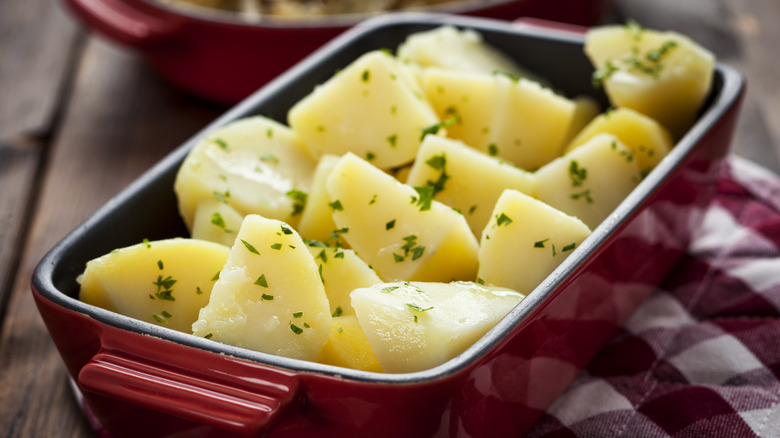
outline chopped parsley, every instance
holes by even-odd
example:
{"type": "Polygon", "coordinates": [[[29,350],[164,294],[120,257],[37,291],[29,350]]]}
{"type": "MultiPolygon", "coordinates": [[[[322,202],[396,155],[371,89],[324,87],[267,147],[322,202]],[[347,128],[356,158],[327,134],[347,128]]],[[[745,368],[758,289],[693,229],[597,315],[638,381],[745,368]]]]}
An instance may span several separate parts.
{"type": "Polygon", "coordinates": [[[275,155],[268,153],[260,157],[260,161],[273,164],[277,164],[279,163],[279,159],[275,155]]]}
{"type": "Polygon", "coordinates": [[[332,211],[343,211],[343,206],[340,200],[336,200],[328,204],[332,211]]]}
{"type": "Polygon", "coordinates": [[[258,285],[265,288],[268,288],[268,284],[265,274],[261,274],[261,276],[253,283],[256,285],[258,285]]]}
{"type": "Polygon", "coordinates": [[[412,203],[415,203],[419,207],[419,211],[426,211],[431,209],[434,193],[434,187],[430,185],[425,186],[415,186],[414,188],[418,195],[417,197],[412,197],[412,203]]]}
{"type": "Polygon", "coordinates": [[[573,242],[565,246],[561,249],[561,252],[567,252],[572,250],[575,249],[577,243],[573,242]]]}
{"type": "Polygon", "coordinates": [[[396,147],[397,141],[397,135],[395,134],[391,134],[393,135],[388,136],[386,140],[387,140],[391,147],[396,147]]]}
{"type": "Polygon", "coordinates": [[[285,195],[293,200],[293,208],[292,215],[294,216],[300,214],[303,210],[307,202],[308,194],[300,190],[294,189],[287,191],[285,195]]]}
{"type": "Polygon", "coordinates": [[[590,189],[577,193],[570,194],[570,198],[574,200],[584,199],[589,203],[593,203],[593,199],[591,196],[590,189]]]}
{"type": "Polygon", "coordinates": [[[213,140],[213,144],[214,143],[220,147],[222,149],[226,151],[228,151],[230,150],[228,144],[223,139],[219,138],[216,138],[213,140]]]}
{"type": "Polygon", "coordinates": [[[363,71],[361,75],[361,80],[364,82],[368,82],[370,79],[370,71],[367,69],[363,71]]]}
{"type": "Polygon", "coordinates": [[[303,316],[303,312],[301,311],[291,314],[295,318],[301,318],[303,316]]]}
{"type": "Polygon", "coordinates": [[[233,233],[234,231],[227,228],[223,216],[218,212],[216,212],[212,214],[211,220],[211,224],[212,224],[224,230],[224,232],[229,233],[233,233]]]}
{"type": "Polygon", "coordinates": [[[157,263],[158,268],[161,270],[165,269],[164,268],[163,262],[162,260],[158,260],[157,263]]]}
{"type": "Polygon", "coordinates": [[[460,121],[460,117],[454,107],[449,107],[445,112],[449,117],[442,121],[438,123],[433,124],[422,129],[422,134],[420,140],[422,141],[426,135],[431,134],[437,134],[440,129],[451,126],[460,121]]]}
{"type": "Polygon", "coordinates": [[[264,293],[261,295],[261,299],[264,300],[266,300],[271,301],[269,300],[274,300],[274,296],[269,294],[264,293]]]}
{"type": "Polygon", "coordinates": [[[500,227],[501,226],[507,226],[513,222],[513,220],[504,213],[503,212],[496,216],[496,225],[500,227]]]}
{"type": "Polygon", "coordinates": [[[334,312],[333,311],[332,317],[338,317],[342,315],[343,311],[341,307],[339,306],[337,306],[337,307],[334,312]]]}
{"type": "Polygon", "coordinates": [[[227,204],[230,197],[230,193],[228,189],[223,193],[221,193],[217,191],[214,191],[213,194],[216,200],[224,204],[227,204]]]}
{"type": "Polygon", "coordinates": [[[549,241],[549,238],[547,238],[542,240],[534,242],[534,247],[537,248],[544,248],[547,241],[549,241]]]}
{"type": "Polygon", "coordinates": [[[259,251],[251,244],[245,240],[241,239],[240,239],[243,244],[248,251],[257,255],[260,255],[259,251]]]}
{"type": "Polygon", "coordinates": [[[571,160],[569,164],[568,173],[570,179],[573,187],[577,187],[581,186],[587,177],[587,169],[580,167],[578,162],[575,160],[571,160]]]}
{"type": "Polygon", "coordinates": [[[488,154],[491,156],[497,156],[499,151],[497,145],[494,143],[492,143],[488,145],[488,154]]]}
{"type": "Polygon", "coordinates": [[[386,223],[386,230],[390,230],[390,229],[394,228],[396,220],[394,219],[386,223]]]}
{"type": "Polygon", "coordinates": [[[283,246],[283,244],[281,243],[276,243],[271,245],[271,249],[277,250],[281,250],[281,249],[283,246]]]}
{"type": "Polygon", "coordinates": [[[303,334],[303,329],[302,329],[296,325],[291,322],[290,323],[290,327],[291,329],[295,334],[300,335],[302,332],[303,334]]]}
{"type": "Polygon", "coordinates": [[[157,291],[155,292],[155,296],[160,299],[164,300],[175,301],[175,297],[172,296],[173,291],[172,286],[178,281],[169,276],[163,278],[162,275],[158,275],[157,280],[152,283],[157,287],[157,291]]]}

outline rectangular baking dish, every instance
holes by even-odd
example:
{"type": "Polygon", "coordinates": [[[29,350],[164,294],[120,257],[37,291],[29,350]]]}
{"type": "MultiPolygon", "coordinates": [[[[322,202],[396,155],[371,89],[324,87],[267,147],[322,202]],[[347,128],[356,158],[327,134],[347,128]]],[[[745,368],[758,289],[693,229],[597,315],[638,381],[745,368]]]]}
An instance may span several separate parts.
{"type": "Polygon", "coordinates": [[[67,236],[42,259],[31,280],[34,299],[67,368],[91,411],[110,436],[268,436],[272,437],[341,436],[402,437],[515,437],[526,431],[653,290],[684,253],[692,230],[716,189],[721,162],[728,151],[745,86],[742,77],[728,66],[717,65],[711,94],[697,122],[671,152],[600,226],[513,311],[467,351],[435,368],[409,374],[386,374],[365,372],[291,359],[226,345],[131,319],[78,301],[77,278],[88,260],[147,238],[151,240],[188,235],[178,214],[173,182],[177,169],[191,147],[209,131],[244,116],[262,114],[285,123],[287,109],[315,87],[367,50],[397,47],[408,34],[446,24],[478,30],[486,41],[514,57],[567,95],[591,95],[606,106],[606,96],[591,86],[592,67],[583,53],[583,35],[559,28],[446,15],[403,13],[368,20],[343,34],[243,101],[162,160],[67,236]]]}

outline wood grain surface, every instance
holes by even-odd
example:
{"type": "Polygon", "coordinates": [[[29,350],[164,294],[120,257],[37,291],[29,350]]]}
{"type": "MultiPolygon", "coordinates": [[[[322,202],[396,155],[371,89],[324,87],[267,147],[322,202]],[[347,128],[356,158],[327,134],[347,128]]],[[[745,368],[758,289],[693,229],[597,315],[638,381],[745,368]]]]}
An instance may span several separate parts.
{"type": "MultiPolygon", "coordinates": [[[[168,86],[135,53],[87,32],[63,12],[60,2],[45,0],[0,2],[0,207],[0,392],[0,434],[9,437],[82,437],[95,435],[85,421],[69,387],[66,372],[33,303],[29,287],[32,270],[48,249],[141,173],[226,109],[182,95],[168,86]]],[[[780,173],[780,90],[777,72],[780,66],[775,47],[780,39],[780,1],[768,0],[614,0],[604,22],[621,22],[630,17],[648,27],[681,30],[715,52],[720,60],[737,68],[748,78],[748,93],[734,141],[734,152],[780,173]]]]}

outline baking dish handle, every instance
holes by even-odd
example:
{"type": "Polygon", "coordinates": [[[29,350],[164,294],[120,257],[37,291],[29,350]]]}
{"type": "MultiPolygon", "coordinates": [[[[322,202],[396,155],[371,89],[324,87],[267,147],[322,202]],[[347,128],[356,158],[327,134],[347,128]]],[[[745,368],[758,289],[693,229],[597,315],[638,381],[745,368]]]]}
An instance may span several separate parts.
{"type": "Polygon", "coordinates": [[[153,11],[146,11],[139,7],[135,7],[125,0],[65,0],[74,13],[104,34],[122,43],[130,45],[141,45],[156,42],[167,36],[174,35],[182,23],[174,17],[161,17],[155,16],[153,11]]]}
{"type": "Polygon", "coordinates": [[[132,404],[142,406],[202,424],[209,425],[243,435],[255,436],[274,425],[284,409],[291,404],[295,396],[295,388],[288,385],[272,385],[274,394],[262,394],[255,390],[242,389],[226,383],[204,379],[108,352],[103,351],[96,354],[81,370],[77,380],[83,390],[90,391],[132,404]]]}

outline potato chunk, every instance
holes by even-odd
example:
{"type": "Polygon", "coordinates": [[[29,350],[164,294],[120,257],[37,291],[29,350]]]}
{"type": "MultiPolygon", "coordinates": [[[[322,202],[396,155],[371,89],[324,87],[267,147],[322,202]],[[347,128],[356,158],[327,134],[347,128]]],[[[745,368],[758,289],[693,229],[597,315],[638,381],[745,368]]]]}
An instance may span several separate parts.
{"type": "Polygon", "coordinates": [[[232,246],[234,242],[239,229],[243,220],[243,216],[233,209],[230,205],[220,202],[215,199],[205,199],[197,205],[191,233],[192,238],[211,241],[222,244],[228,247],[232,246]]]}
{"type": "Polygon", "coordinates": [[[404,62],[412,62],[424,67],[437,67],[449,69],[491,74],[496,71],[504,72],[517,76],[526,76],[527,74],[514,60],[484,42],[480,34],[470,29],[459,30],[452,26],[439,26],[431,31],[412,33],[398,48],[397,53],[398,59],[404,62]]]}
{"type": "Polygon", "coordinates": [[[536,181],[536,195],[542,201],[570,215],[578,217],[592,229],[598,226],[625,198],[638,184],[642,178],[634,153],[611,134],[599,134],[567,154],[546,165],[535,173],[536,181]]]}
{"type": "Polygon", "coordinates": [[[622,144],[630,148],[643,176],[650,172],[672,148],[674,144],[670,133],[658,122],[636,111],[626,108],[618,108],[599,115],[594,119],[569,143],[566,153],[583,144],[597,135],[603,133],[611,134],[618,138],[622,144]]]}
{"type": "Polygon", "coordinates": [[[180,213],[186,225],[192,230],[196,210],[199,203],[206,199],[214,199],[229,205],[242,215],[255,214],[294,223],[303,206],[300,199],[290,195],[300,192],[308,192],[315,164],[290,129],[270,119],[258,116],[238,120],[217,130],[198,143],[188,155],[178,172],[174,186],[178,199],[180,213]]]}
{"type": "Polygon", "coordinates": [[[644,28],[632,22],[624,26],[615,25],[595,28],[586,34],[585,51],[597,70],[595,79],[603,84],[613,106],[631,108],[659,121],[677,138],[681,137],[694,122],[698,112],[710,91],[716,59],[713,54],[689,38],[676,32],[663,32],[644,28]]]}
{"type": "Polygon", "coordinates": [[[333,316],[345,315],[354,315],[354,310],[351,306],[350,293],[355,289],[383,282],[368,264],[358,257],[353,250],[330,246],[321,245],[316,242],[309,242],[308,247],[318,267],[323,282],[330,307],[330,311],[333,316]]]}
{"type": "Polygon", "coordinates": [[[327,178],[340,157],[333,155],[325,155],[320,160],[317,166],[314,174],[310,193],[308,195],[306,203],[301,215],[297,230],[304,239],[325,242],[336,228],[332,218],[332,207],[330,206],[331,200],[327,192],[326,185],[327,178]]]}
{"type": "Polygon", "coordinates": [[[382,368],[372,348],[355,315],[334,317],[329,338],[318,358],[318,362],[353,369],[377,372],[383,372],[382,368]]]}
{"type": "Polygon", "coordinates": [[[192,239],[175,238],[160,241],[146,242],[123,248],[89,261],[83,274],[78,278],[80,285],[79,300],[143,321],[191,334],[191,325],[197,319],[199,310],[208,303],[215,278],[227,260],[229,247],[208,241],[192,239]]]}
{"type": "Polygon", "coordinates": [[[430,68],[423,73],[423,90],[442,121],[454,117],[456,122],[447,127],[447,136],[459,140],[492,156],[499,157],[525,170],[534,170],[560,155],[576,110],[574,102],[556,94],[535,82],[524,79],[515,79],[499,74],[492,75],[430,68]]]}
{"type": "Polygon", "coordinates": [[[521,301],[525,296],[512,290],[481,285],[471,282],[435,283],[411,282],[377,284],[369,288],[358,289],[352,292],[352,303],[361,326],[384,371],[394,373],[404,373],[424,370],[441,364],[461,353],[481,337],[521,301]]]}
{"type": "Polygon", "coordinates": [[[371,265],[384,281],[407,280],[432,281],[469,280],[475,278],[477,267],[477,241],[462,214],[445,205],[434,200],[432,191],[425,189],[416,190],[399,182],[389,175],[353,154],[345,154],[333,170],[327,182],[328,191],[334,204],[333,218],[337,226],[344,231],[342,235],[361,258],[371,265]]]}
{"type": "Polygon", "coordinates": [[[553,208],[542,202],[515,190],[506,190],[496,203],[491,221],[484,230],[480,244],[479,258],[480,266],[478,278],[487,284],[514,289],[523,294],[528,294],[562,262],[590,233],[588,226],[578,219],[553,208]]]}
{"type": "Polygon", "coordinates": [[[248,215],[243,222],[234,245],[214,287],[208,304],[200,311],[199,319],[191,326],[195,335],[238,346],[298,359],[315,360],[329,336],[331,321],[329,305],[316,263],[298,234],[283,222],[264,218],[258,215],[248,215]]]}
{"type": "Polygon", "coordinates": [[[301,136],[314,157],[318,158],[326,154],[341,155],[347,152],[352,152],[370,161],[379,168],[388,169],[409,163],[413,160],[421,141],[423,129],[439,123],[437,116],[423,96],[414,78],[389,54],[379,51],[374,51],[363,55],[293,106],[288,113],[288,122],[292,129],[301,136]]]}
{"type": "Polygon", "coordinates": [[[479,237],[490,218],[494,205],[505,188],[515,189],[530,195],[534,194],[534,179],[533,174],[517,168],[508,163],[489,156],[455,140],[434,136],[426,136],[407,179],[407,185],[420,186],[432,185],[435,189],[434,199],[461,211],[475,236],[479,237]]]}

